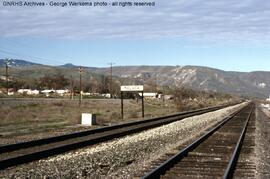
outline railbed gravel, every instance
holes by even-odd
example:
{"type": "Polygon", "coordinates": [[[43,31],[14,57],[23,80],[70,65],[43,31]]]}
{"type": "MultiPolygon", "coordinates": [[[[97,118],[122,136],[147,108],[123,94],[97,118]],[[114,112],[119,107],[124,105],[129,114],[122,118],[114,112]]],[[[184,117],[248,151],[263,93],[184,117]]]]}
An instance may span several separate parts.
{"type": "Polygon", "coordinates": [[[270,113],[269,111],[265,109],[261,110],[257,108],[256,111],[256,138],[255,142],[256,146],[255,150],[257,159],[256,162],[256,171],[257,169],[256,178],[260,179],[269,178],[270,178],[270,152],[269,148],[270,136],[270,113]]]}
{"type": "Polygon", "coordinates": [[[207,128],[216,124],[229,114],[234,112],[245,105],[247,103],[244,103],[229,107],[216,111],[192,117],[166,125],[117,139],[63,154],[16,167],[13,167],[0,171],[0,178],[81,178],[132,178],[138,174],[137,171],[143,170],[145,166],[163,154],[167,152],[189,140],[196,135],[202,132],[207,128]]]}

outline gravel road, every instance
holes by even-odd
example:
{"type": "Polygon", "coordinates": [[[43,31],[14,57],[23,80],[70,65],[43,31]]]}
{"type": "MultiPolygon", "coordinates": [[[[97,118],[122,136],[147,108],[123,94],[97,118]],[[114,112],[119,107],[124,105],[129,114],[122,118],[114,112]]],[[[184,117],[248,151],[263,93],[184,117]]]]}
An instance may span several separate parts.
{"type": "Polygon", "coordinates": [[[139,171],[163,154],[184,143],[202,132],[207,128],[222,120],[224,117],[242,107],[245,103],[241,104],[205,114],[193,117],[187,118],[183,120],[135,134],[93,146],[81,149],[46,159],[15,167],[10,168],[0,172],[0,178],[53,178],[132,178],[137,175],[139,171]]]}

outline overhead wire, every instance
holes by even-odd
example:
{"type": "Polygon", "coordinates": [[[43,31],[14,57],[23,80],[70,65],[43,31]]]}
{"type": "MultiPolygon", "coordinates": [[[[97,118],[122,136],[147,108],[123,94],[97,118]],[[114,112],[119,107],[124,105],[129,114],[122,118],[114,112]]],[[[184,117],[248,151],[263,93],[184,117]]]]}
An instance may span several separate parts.
{"type": "MultiPolygon", "coordinates": [[[[18,52],[14,52],[14,49],[7,49],[9,48],[2,46],[5,44],[0,44],[0,52],[10,55],[13,55],[19,58],[20,59],[25,60],[29,60],[30,58],[33,62],[40,63],[47,63],[55,65],[55,64],[60,65],[66,64],[65,63],[65,62],[57,60],[47,59],[49,58],[39,57],[35,56],[24,53],[18,52]],[[27,59],[22,59],[25,58],[27,59]]],[[[13,46],[15,46],[20,47],[17,42],[15,42],[9,39],[5,39],[4,41],[8,41],[7,42],[13,46]]],[[[23,43],[19,45],[26,47],[25,46],[31,47],[27,45],[23,43]]],[[[6,46],[8,44],[5,42],[6,46]]]]}
{"type": "Polygon", "coordinates": [[[31,60],[32,62],[44,64],[44,62],[46,63],[53,64],[62,65],[65,63],[58,61],[45,58],[38,57],[21,53],[16,52],[16,53],[9,51],[8,51],[5,49],[1,48],[0,51],[1,52],[6,54],[13,55],[17,57],[22,60],[30,61],[31,60]]]}

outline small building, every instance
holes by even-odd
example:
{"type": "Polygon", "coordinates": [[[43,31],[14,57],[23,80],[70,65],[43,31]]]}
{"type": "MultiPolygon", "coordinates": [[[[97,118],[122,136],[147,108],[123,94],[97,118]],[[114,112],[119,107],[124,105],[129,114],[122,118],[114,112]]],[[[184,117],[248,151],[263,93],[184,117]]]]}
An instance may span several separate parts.
{"type": "Polygon", "coordinates": [[[68,93],[69,93],[69,90],[67,89],[63,90],[55,90],[56,94],[61,95],[59,96],[63,96],[68,93]]]}
{"type": "Polygon", "coordinates": [[[90,93],[90,96],[101,96],[101,94],[99,93],[90,93]]]}
{"type": "Polygon", "coordinates": [[[46,95],[47,98],[48,96],[49,98],[50,94],[54,94],[56,91],[52,89],[50,90],[42,90],[41,93],[46,95]]]}
{"type": "Polygon", "coordinates": [[[268,102],[270,102],[270,94],[269,97],[265,100],[268,102]]]}
{"type": "Polygon", "coordinates": [[[266,84],[264,83],[259,83],[258,87],[259,86],[261,88],[265,88],[266,86],[266,84]]]}
{"type": "Polygon", "coordinates": [[[36,90],[26,89],[20,89],[16,92],[20,94],[34,95],[38,95],[39,94],[39,90],[34,89],[36,90]]]}
{"type": "Polygon", "coordinates": [[[30,92],[34,95],[38,95],[40,93],[39,90],[33,90],[30,92]]]}
{"type": "Polygon", "coordinates": [[[108,93],[104,93],[106,94],[102,94],[100,95],[106,98],[111,98],[111,95],[108,93]]]}
{"type": "Polygon", "coordinates": [[[16,91],[18,92],[16,93],[23,94],[27,94],[31,93],[31,89],[20,89],[16,91]]]}
{"type": "Polygon", "coordinates": [[[164,99],[167,100],[171,100],[175,97],[172,95],[164,95],[164,99]]]}
{"type": "Polygon", "coordinates": [[[7,91],[6,90],[8,89],[5,88],[0,88],[0,94],[14,95],[14,89],[10,88],[8,90],[8,93],[6,93],[7,91]]]}
{"type": "Polygon", "coordinates": [[[89,92],[82,92],[82,95],[85,96],[91,96],[91,93],[89,92]]]}
{"type": "Polygon", "coordinates": [[[10,96],[14,95],[14,92],[13,91],[9,91],[8,94],[10,96]]]}
{"type": "Polygon", "coordinates": [[[270,104],[261,104],[261,107],[269,110],[270,108],[270,104]]]}
{"type": "MultiPolygon", "coordinates": [[[[162,96],[157,93],[153,92],[145,92],[147,93],[143,93],[144,98],[149,99],[160,99],[161,97],[162,96]]],[[[139,96],[142,96],[142,93],[139,93],[139,96]]]]}

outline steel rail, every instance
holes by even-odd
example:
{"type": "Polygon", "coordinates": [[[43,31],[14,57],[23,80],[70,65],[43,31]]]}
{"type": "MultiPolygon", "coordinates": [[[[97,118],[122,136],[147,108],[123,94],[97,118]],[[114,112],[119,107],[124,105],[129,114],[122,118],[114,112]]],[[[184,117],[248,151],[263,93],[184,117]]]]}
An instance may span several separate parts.
{"type": "Polygon", "coordinates": [[[229,121],[235,116],[241,112],[246,108],[249,106],[247,104],[246,106],[235,112],[229,116],[224,118],[221,123],[218,124],[209,131],[200,137],[190,144],[173,156],[171,157],[156,168],[150,172],[145,175],[146,176],[140,177],[143,179],[154,179],[161,178],[159,177],[163,174],[175,164],[188,154],[189,152],[193,150],[208,138],[225,124],[229,121]]]}
{"type": "Polygon", "coordinates": [[[254,105],[253,107],[252,105],[252,108],[247,119],[247,121],[246,121],[243,129],[236,145],[235,150],[234,150],[229,163],[227,167],[223,176],[223,179],[227,179],[232,178],[236,164],[237,164],[237,161],[239,157],[242,146],[244,139],[248,124],[249,121],[253,112],[254,105]]]}

